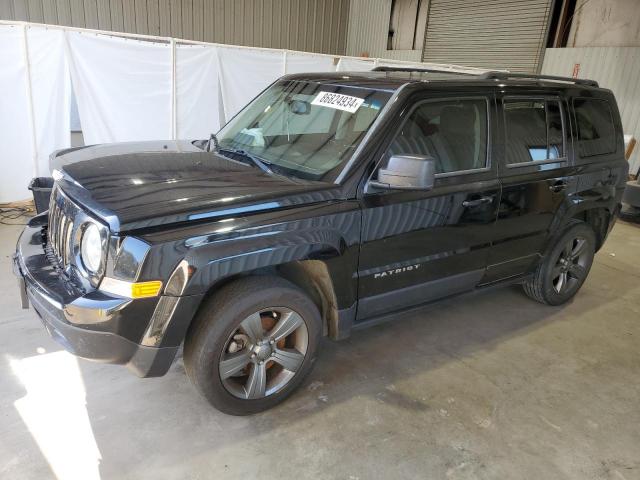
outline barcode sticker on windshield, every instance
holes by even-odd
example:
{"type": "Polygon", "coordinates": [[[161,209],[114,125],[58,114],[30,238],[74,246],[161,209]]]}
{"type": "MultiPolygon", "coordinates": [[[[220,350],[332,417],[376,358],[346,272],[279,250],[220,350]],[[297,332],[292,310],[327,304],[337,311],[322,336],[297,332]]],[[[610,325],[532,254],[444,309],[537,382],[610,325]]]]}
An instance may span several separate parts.
{"type": "Polygon", "coordinates": [[[340,94],[329,92],[325,92],[321,91],[311,103],[314,105],[318,105],[341,110],[353,113],[357,111],[364,101],[364,99],[356,97],[340,94]]]}

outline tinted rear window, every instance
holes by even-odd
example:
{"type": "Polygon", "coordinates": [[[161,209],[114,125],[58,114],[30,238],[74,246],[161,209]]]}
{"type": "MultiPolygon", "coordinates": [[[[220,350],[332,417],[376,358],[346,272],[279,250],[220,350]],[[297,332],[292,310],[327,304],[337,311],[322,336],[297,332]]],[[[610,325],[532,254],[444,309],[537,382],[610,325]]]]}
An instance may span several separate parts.
{"type": "Polygon", "coordinates": [[[595,99],[575,98],[574,105],[578,129],[578,147],[580,156],[583,157],[612,153],[616,152],[616,147],[615,130],[613,122],[613,115],[609,104],[606,100],[595,99]]]}
{"type": "Polygon", "coordinates": [[[564,158],[564,134],[562,116],[560,103],[556,100],[508,99],[504,101],[504,107],[507,137],[507,160],[510,165],[525,165],[529,162],[540,162],[564,158]]]}

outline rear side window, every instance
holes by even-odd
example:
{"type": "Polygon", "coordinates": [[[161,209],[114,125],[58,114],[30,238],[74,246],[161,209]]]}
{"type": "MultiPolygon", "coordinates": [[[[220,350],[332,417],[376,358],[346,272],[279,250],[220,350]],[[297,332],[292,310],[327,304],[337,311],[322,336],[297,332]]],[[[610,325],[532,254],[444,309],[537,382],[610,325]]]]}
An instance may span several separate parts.
{"type": "Polygon", "coordinates": [[[487,167],[487,112],[488,108],[486,99],[460,99],[425,101],[415,108],[390,146],[387,152],[387,157],[394,155],[408,155],[431,156],[436,160],[436,173],[453,173],[479,169],[487,167]]]}
{"type": "Polygon", "coordinates": [[[504,104],[507,144],[507,162],[511,165],[528,164],[532,162],[537,162],[560,159],[565,156],[564,135],[564,126],[560,101],[549,100],[506,99],[504,104]]]}
{"type": "Polygon", "coordinates": [[[613,115],[609,103],[605,100],[595,99],[577,98],[573,100],[578,130],[578,148],[580,157],[588,157],[616,152],[616,147],[615,130],[613,122],[613,115]]]}

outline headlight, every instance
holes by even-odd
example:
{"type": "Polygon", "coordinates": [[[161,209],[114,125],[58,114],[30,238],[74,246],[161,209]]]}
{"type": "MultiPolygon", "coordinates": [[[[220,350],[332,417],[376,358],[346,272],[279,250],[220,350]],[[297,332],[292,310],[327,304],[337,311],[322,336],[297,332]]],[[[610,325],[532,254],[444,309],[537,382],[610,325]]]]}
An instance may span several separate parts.
{"type": "Polygon", "coordinates": [[[81,259],[85,269],[91,273],[96,273],[101,267],[103,253],[101,236],[99,227],[93,223],[89,223],[82,233],[81,242],[81,259]]]}

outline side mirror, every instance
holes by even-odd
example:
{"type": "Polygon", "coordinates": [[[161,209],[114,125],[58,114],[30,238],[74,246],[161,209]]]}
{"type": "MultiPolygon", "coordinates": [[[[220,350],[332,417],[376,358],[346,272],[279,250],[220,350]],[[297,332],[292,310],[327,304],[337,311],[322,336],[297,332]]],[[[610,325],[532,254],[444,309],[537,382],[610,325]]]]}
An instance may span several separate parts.
{"type": "Polygon", "coordinates": [[[382,189],[415,190],[428,190],[433,188],[435,180],[435,172],[436,160],[431,156],[403,155],[395,155],[390,158],[386,169],[380,169],[378,173],[378,180],[369,180],[369,185],[382,189]]]}

